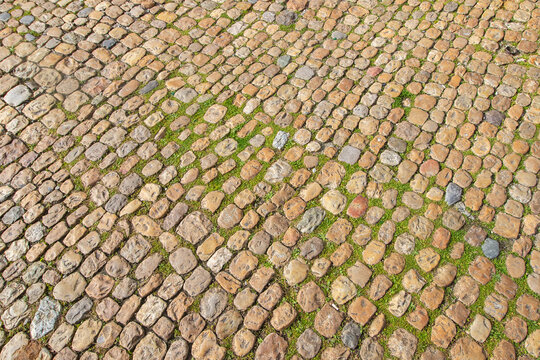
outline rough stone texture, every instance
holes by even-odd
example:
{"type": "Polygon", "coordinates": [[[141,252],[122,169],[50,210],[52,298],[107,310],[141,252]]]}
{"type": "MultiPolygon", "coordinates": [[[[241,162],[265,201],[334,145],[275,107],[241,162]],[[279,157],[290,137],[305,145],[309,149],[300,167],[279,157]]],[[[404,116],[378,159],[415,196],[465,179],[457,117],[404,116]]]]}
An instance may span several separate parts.
{"type": "Polygon", "coordinates": [[[538,358],[538,330],[529,324],[539,321],[540,239],[540,133],[538,3],[533,1],[309,1],[305,0],[269,1],[0,1],[0,359],[196,359],[257,358],[382,359],[388,357],[407,359],[538,358]]]}
{"type": "Polygon", "coordinates": [[[48,297],[45,297],[40,301],[38,309],[35,314],[30,326],[30,334],[33,339],[38,339],[44,336],[53,330],[55,326],[56,322],[61,311],[61,306],[59,302],[52,299],[48,297]]]}

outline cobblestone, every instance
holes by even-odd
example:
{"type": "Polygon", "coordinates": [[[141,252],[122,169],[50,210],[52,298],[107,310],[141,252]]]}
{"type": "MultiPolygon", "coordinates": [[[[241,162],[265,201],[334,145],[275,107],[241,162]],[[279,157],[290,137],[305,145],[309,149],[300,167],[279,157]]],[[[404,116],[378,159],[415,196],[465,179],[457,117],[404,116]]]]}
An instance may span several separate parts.
{"type": "Polygon", "coordinates": [[[46,2],[5,0],[0,7],[0,359],[218,359],[247,357],[257,359],[311,358],[332,359],[468,359],[538,358],[540,190],[539,5],[533,1],[342,1],[328,0],[230,1],[98,0],[46,2]]]}

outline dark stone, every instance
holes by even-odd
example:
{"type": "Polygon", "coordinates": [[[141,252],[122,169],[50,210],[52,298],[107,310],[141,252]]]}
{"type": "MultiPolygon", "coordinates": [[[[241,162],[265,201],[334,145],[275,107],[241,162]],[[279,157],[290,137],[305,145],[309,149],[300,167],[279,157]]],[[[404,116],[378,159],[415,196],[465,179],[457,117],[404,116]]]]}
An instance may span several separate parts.
{"type": "Polygon", "coordinates": [[[454,183],[449,183],[446,189],[445,200],[446,201],[448,205],[452,205],[460,201],[462,196],[463,189],[454,183]]]}
{"type": "Polygon", "coordinates": [[[482,250],[485,256],[489,258],[490,259],[494,259],[498,256],[500,251],[499,244],[496,240],[489,238],[487,238],[484,242],[482,246],[482,250]]]}
{"type": "Polygon", "coordinates": [[[505,118],[504,114],[496,110],[490,110],[484,114],[484,120],[493,125],[499,127],[502,123],[502,122],[505,118]]]}
{"type": "Polygon", "coordinates": [[[348,322],[344,327],[342,331],[341,339],[342,339],[344,345],[351,349],[354,349],[358,347],[359,342],[362,331],[359,325],[353,322],[348,322]]]}

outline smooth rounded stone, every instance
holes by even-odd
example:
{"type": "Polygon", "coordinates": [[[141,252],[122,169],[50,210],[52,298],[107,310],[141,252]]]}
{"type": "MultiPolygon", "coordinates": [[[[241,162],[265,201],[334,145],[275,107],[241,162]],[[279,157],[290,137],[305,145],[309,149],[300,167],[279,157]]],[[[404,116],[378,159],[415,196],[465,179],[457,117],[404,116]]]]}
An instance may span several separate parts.
{"type": "Polygon", "coordinates": [[[189,278],[185,281],[184,286],[184,290],[191,296],[196,296],[203,292],[207,288],[211,281],[212,277],[210,273],[199,265],[192,273],[189,278]]]}
{"type": "Polygon", "coordinates": [[[198,243],[209,234],[213,226],[212,222],[201,212],[195,211],[186,216],[181,222],[177,228],[176,232],[184,239],[190,243],[194,245],[198,243]]]}
{"type": "Polygon", "coordinates": [[[47,231],[46,227],[40,222],[38,222],[29,226],[25,232],[25,237],[28,241],[32,243],[36,242],[40,240],[46,235],[47,231]]]}
{"type": "Polygon", "coordinates": [[[14,189],[9,186],[8,186],[5,185],[0,187],[0,202],[3,202],[8,199],[14,193],[14,189]]]}
{"type": "Polygon", "coordinates": [[[342,341],[344,345],[351,349],[354,349],[358,347],[359,342],[362,331],[361,327],[356,323],[351,321],[346,324],[343,328],[341,336],[342,341]]]}
{"type": "Polygon", "coordinates": [[[331,35],[331,38],[334,40],[340,40],[345,39],[347,35],[345,33],[338,31],[333,31],[331,35]]]}
{"type": "Polygon", "coordinates": [[[27,268],[22,277],[23,281],[27,284],[33,284],[37,282],[41,277],[47,268],[47,267],[48,266],[41,262],[37,262],[33,263],[27,268]]]}
{"type": "Polygon", "coordinates": [[[19,19],[19,21],[24,25],[30,25],[34,20],[35,19],[34,16],[30,15],[26,15],[19,19]]]}
{"type": "Polygon", "coordinates": [[[223,311],[227,305],[228,297],[226,292],[219,287],[210,289],[206,292],[200,302],[200,313],[202,317],[208,321],[212,321],[216,319],[223,311]]]}
{"type": "Polygon", "coordinates": [[[267,232],[263,231],[258,231],[253,237],[250,241],[248,245],[249,251],[250,249],[253,253],[261,255],[265,253],[270,245],[271,241],[271,237],[267,232]]]}
{"type": "Polygon", "coordinates": [[[286,265],[283,271],[283,275],[288,284],[292,286],[296,285],[300,283],[307,277],[309,268],[308,265],[297,259],[293,259],[286,265]]]}
{"type": "Polygon", "coordinates": [[[175,340],[170,346],[165,356],[164,360],[186,360],[190,354],[188,342],[181,338],[175,340]]]}
{"type": "Polygon", "coordinates": [[[485,113],[484,114],[484,121],[485,121],[497,127],[501,125],[505,118],[504,114],[496,110],[491,110],[485,113]]]}
{"type": "Polygon", "coordinates": [[[311,260],[317,257],[321,253],[324,248],[324,241],[317,237],[313,237],[301,244],[300,245],[300,256],[307,260],[311,260]]]}
{"type": "MultiPolygon", "coordinates": [[[[284,54],[286,55],[281,55],[277,60],[277,65],[282,68],[283,68],[289,64],[291,60],[291,57],[292,56],[284,54]]],[[[269,21],[270,22],[274,21],[273,20],[269,21]]]]}
{"type": "Polygon", "coordinates": [[[519,184],[513,184],[508,188],[510,197],[515,200],[523,204],[525,204],[529,203],[532,198],[532,194],[531,190],[527,187],[523,185],[519,184]]]}
{"type": "Polygon", "coordinates": [[[307,359],[311,359],[315,357],[320,350],[322,343],[321,338],[312,330],[308,328],[298,337],[296,344],[296,348],[299,354],[303,357],[307,359]]]}
{"type": "Polygon", "coordinates": [[[137,289],[137,282],[131,278],[130,277],[126,277],[121,280],[118,283],[114,289],[112,293],[112,296],[117,299],[120,300],[126,299],[132,295],[137,289]]]}
{"type": "Polygon", "coordinates": [[[388,147],[392,150],[398,153],[404,153],[406,150],[407,146],[407,142],[401,139],[391,136],[388,140],[388,147]]]}
{"type": "Polygon", "coordinates": [[[174,97],[181,101],[181,102],[186,104],[191,102],[197,95],[197,93],[194,89],[185,87],[179,90],[175,93],[174,97]]]}
{"type": "Polygon", "coordinates": [[[24,319],[28,317],[28,304],[21,299],[19,299],[14,302],[3,312],[1,317],[3,325],[6,330],[11,330],[17,327],[24,319]]]}
{"type": "Polygon", "coordinates": [[[450,285],[454,280],[456,276],[457,272],[457,267],[452,264],[446,264],[441,267],[438,267],[435,272],[433,279],[434,283],[440,287],[446,287],[450,285]]]}
{"type": "Polygon", "coordinates": [[[335,309],[331,304],[327,303],[318,311],[315,317],[314,325],[314,329],[320,334],[327,338],[333,337],[337,332],[340,327],[344,317],[344,314],[338,310],[335,309]]]}
{"type": "Polygon", "coordinates": [[[536,273],[532,273],[527,276],[527,284],[532,291],[537,294],[540,295],[540,274],[536,273]]]}
{"type": "Polygon", "coordinates": [[[448,205],[452,205],[460,201],[462,196],[463,190],[461,187],[456,184],[452,182],[447,185],[445,196],[445,200],[448,205]]]}
{"type": "Polygon", "coordinates": [[[78,327],[74,335],[72,342],[71,348],[77,352],[81,352],[85,350],[93,343],[95,338],[99,332],[103,324],[99,320],[87,319],[78,327]]]}
{"type": "Polygon", "coordinates": [[[453,208],[451,208],[444,212],[442,221],[443,225],[451,230],[457,231],[461,229],[465,224],[466,222],[466,218],[457,210],[453,208]]]}
{"type": "Polygon", "coordinates": [[[273,141],[272,146],[277,149],[280,150],[282,150],[285,146],[289,137],[290,136],[288,132],[286,132],[279,130],[281,131],[278,131],[273,141]]]}
{"type": "Polygon", "coordinates": [[[107,212],[114,214],[118,213],[121,210],[127,205],[128,201],[128,199],[126,195],[116,193],[107,202],[104,207],[107,212]]]}
{"type": "Polygon", "coordinates": [[[210,106],[206,112],[203,117],[204,120],[212,124],[214,124],[220,121],[225,115],[227,111],[227,109],[225,106],[217,104],[213,104],[215,105],[210,106]]]}
{"type": "Polygon", "coordinates": [[[315,75],[315,71],[310,67],[306,65],[301,67],[296,71],[296,72],[295,76],[300,79],[303,80],[308,81],[315,75]]]}
{"type": "Polygon", "coordinates": [[[92,300],[86,296],[80,300],[72,306],[68,311],[65,316],[66,321],[71,324],[75,324],[79,322],[92,308],[93,304],[92,300]]]}
{"type": "Polygon", "coordinates": [[[312,281],[302,286],[297,295],[297,301],[303,311],[308,313],[316,310],[320,308],[324,304],[325,300],[325,295],[318,285],[312,281]]]}
{"type": "Polygon", "coordinates": [[[273,311],[272,316],[270,322],[271,326],[278,331],[281,331],[290,326],[295,320],[297,315],[297,311],[293,307],[293,306],[286,302],[279,306],[273,311]]]}
{"type": "Polygon", "coordinates": [[[254,334],[249,330],[245,328],[243,328],[235,334],[232,341],[232,347],[233,351],[236,355],[241,357],[247,355],[251,350],[256,342],[256,338],[254,334]]]}
{"type": "Polygon", "coordinates": [[[106,202],[109,198],[109,193],[106,187],[100,184],[95,185],[90,191],[90,200],[97,206],[101,206],[106,203],[106,202]]]}
{"type": "Polygon", "coordinates": [[[50,298],[51,297],[45,296],[40,302],[38,309],[35,314],[30,325],[30,334],[33,339],[38,339],[44,336],[53,330],[56,322],[61,312],[61,306],[59,302],[50,298]]]}
{"type": "Polygon", "coordinates": [[[180,322],[178,327],[180,331],[182,337],[186,340],[191,343],[195,341],[201,332],[204,330],[206,324],[205,320],[197,313],[195,312],[184,316],[180,322]]]}
{"type": "Polygon", "coordinates": [[[11,18],[11,15],[7,12],[4,12],[0,13],[0,21],[1,21],[5,22],[11,18]]]}
{"type": "Polygon", "coordinates": [[[10,90],[4,97],[4,101],[11,106],[16,107],[23,103],[31,97],[32,93],[26,86],[22,85],[18,85],[10,90]]]}
{"type": "Polygon", "coordinates": [[[346,303],[353,298],[356,293],[356,287],[352,281],[347,277],[343,275],[339,275],[333,283],[332,281],[331,294],[332,298],[337,304],[342,305],[346,303]]]}
{"type": "Polygon", "coordinates": [[[76,272],[69,275],[63,279],[55,286],[53,290],[53,294],[54,298],[60,301],[72,302],[78,298],[83,293],[86,286],[86,282],[83,276],[78,272],[76,272]]]}
{"type": "Polygon", "coordinates": [[[207,261],[207,266],[212,272],[217,273],[221,270],[226,263],[231,259],[233,255],[231,251],[227,248],[226,247],[222,247],[213,254],[211,258],[207,261]]]}
{"type": "Polygon", "coordinates": [[[402,160],[399,154],[393,151],[389,150],[385,150],[381,153],[380,157],[381,163],[382,163],[389,166],[396,166],[400,164],[402,160]]]}
{"type": "Polygon", "coordinates": [[[243,216],[242,210],[237,207],[237,206],[233,204],[229,204],[219,215],[217,223],[221,228],[228,229],[232,228],[240,222],[243,216]]]}
{"type": "Polygon", "coordinates": [[[352,146],[348,145],[343,148],[338,157],[338,160],[346,163],[351,165],[355,164],[358,160],[361,154],[361,150],[352,146]]]}
{"type": "Polygon", "coordinates": [[[399,317],[403,316],[409,307],[410,303],[411,303],[412,297],[410,294],[403,290],[399,291],[394,297],[392,297],[388,303],[388,309],[394,316],[399,317]]]}
{"type": "Polygon", "coordinates": [[[12,224],[21,218],[25,212],[24,208],[20,206],[13,206],[6,212],[2,218],[2,222],[5,224],[10,225],[12,224]]]}
{"type": "Polygon", "coordinates": [[[300,222],[295,227],[302,233],[310,233],[314,231],[322,222],[326,216],[326,212],[322,208],[318,207],[313,207],[315,208],[308,209],[304,214],[300,222]]]}
{"type": "Polygon", "coordinates": [[[238,327],[242,324],[243,320],[242,315],[236,310],[229,310],[221,315],[218,320],[216,326],[215,330],[217,335],[219,339],[224,339],[235,333],[238,329],[238,327]]]}
{"type": "Polygon", "coordinates": [[[189,272],[194,269],[197,265],[197,259],[191,250],[187,248],[182,247],[174,251],[169,257],[169,261],[177,273],[181,275],[185,274],[189,272]]]}
{"type": "Polygon", "coordinates": [[[369,113],[369,109],[367,106],[360,104],[361,105],[357,105],[353,110],[353,114],[362,118],[363,118],[367,117],[369,113]]]}
{"type": "Polygon", "coordinates": [[[259,134],[257,134],[251,138],[249,142],[252,147],[258,148],[264,145],[266,139],[263,135],[259,134]]]}
{"type": "Polygon", "coordinates": [[[500,249],[498,241],[495,240],[487,237],[482,245],[482,250],[485,256],[490,259],[494,259],[499,255],[500,249]]]}
{"type": "Polygon", "coordinates": [[[132,218],[132,224],[135,232],[141,235],[148,237],[155,237],[159,236],[162,232],[160,226],[147,215],[139,215],[141,216],[136,216],[132,218]]]}

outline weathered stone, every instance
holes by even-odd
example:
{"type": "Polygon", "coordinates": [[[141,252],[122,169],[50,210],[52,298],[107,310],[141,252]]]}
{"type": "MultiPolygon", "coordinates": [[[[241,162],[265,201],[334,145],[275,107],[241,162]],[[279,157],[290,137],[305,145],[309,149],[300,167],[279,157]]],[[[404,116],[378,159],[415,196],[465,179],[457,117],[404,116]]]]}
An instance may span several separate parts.
{"type": "Polygon", "coordinates": [[[274,184],[278,183],[282,181],[292,173],[292,167],[286,162],[282,160],[278,160],[272,165],[268,168],[267,172],[264,177],[265,181],[270,182],[268,183],[274,184]]]}
{"type": "Polygon", "coordinates": [[[275,333],[271,333],[265,337],[258,347],[255,353],[255,360],[277,360],[284,359],[287,349],[288,344],[286,340],[282,337],[275,333]]]}
{"type": "Polygon", "coordinates": [[[181,222],[177,229],[177,233],[184,239],[194,245],[198,243],[209,234],[212,228],[212,224],[204,214],[200,212],[196,211],[186,216],[181,222]]]}
{"type": "Polygon", "coordinates": [[[314,331],[310,329],[306,329],[298,338],[296,342],[296,348],[299,354],[306,359],[310,359],[315,357],[320,350],[322,343],[320,338],[314,331]]]}
{"type": "Polygon", "coordinates": [[[77,299],[83,292],[86,286],[86,281],[80,273],[76,272],[69,275],[63,279],[54,287],[53,291],[53,295],[55,299],[62,301],[71,302],[77,299]]]}
{"type": "Polygon", "coordinates": [[[167,347],[165,343],[158,337],[153,333],[149,332],[137,345],[133,353],[133,358],[136,359],[159,360],[163,359],[167,351],[167,347]]]}
{"type": "Polygon", "coordinates": [[[321,224],[325,217],[326,213],[322,208],[318,207],[313,207],[315,208],[308,209],[304,214],[300,222],[295,226],[299,231],[303,233],[311,233],[321,224]]]}
{"type": "Polygon", "coordinates": [[[56,301],[48,297],[44,297],[40,302],[39,306],[30,325],[30,334],[33,339],[37,339],[41,338],[53,330],[61,311],[61,305],[56,301]]]}
{"type": "Polygon", "coordinates": [[[321,204],[323,208],[335,215],[339,214],[341,212],[345,209],[347,202],[346,197],[336,190],[331,190],[322,196],[321,200],[321,204]]]}
{"type": "Polygon", "coordinates": [[[388,347],[392,355],[400,359],[405,360],[412,360],[417,347],[418,340],[415,336],[402,328],[397,328],[392,334],[388,340],[388,347]]]}
{"type": "Polygon", "coordinates": [[[451,348],[450,353],[450,358],[453,360],[463,360],[472,359],[485,360],[486,358],[483,351],[481,346],[468,337],[462,337],[457,340],[451,348]]]}
{"type": "Polygon", "coordinates": [[[315,318],[314,327],[317,332],[322,335],[328,338],[334,336],[339,328],[344,317],[342,313],[335,309],[329,304],[325,304],[321,310],[316,314],[315,318]]]}

